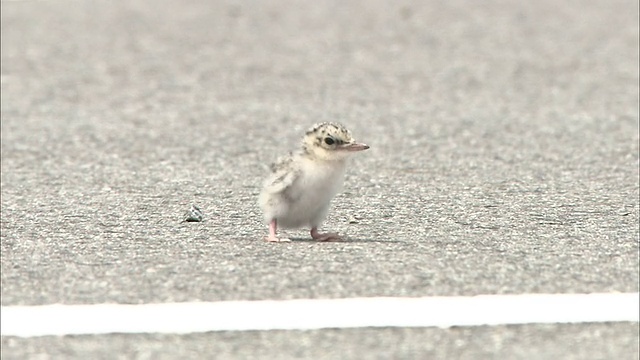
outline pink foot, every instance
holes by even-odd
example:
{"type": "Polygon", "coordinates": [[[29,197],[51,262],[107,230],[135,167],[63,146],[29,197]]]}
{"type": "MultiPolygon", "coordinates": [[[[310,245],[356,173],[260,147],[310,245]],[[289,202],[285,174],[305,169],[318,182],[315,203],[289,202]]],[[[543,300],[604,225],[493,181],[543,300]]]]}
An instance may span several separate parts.
{"type": "Polygon", "coordinates": [[[343,239],[337,234],[335,233],[326,233],[322,234],[318,232],[317,227],[313,227],[310,232],[313,239],[319,241],[339,241],[343,239]]]}
{"type": "Polygon", "coordinates": [[[268,236],[265,236],[264,239],[265,241],[270,242],[290,242],[291,240],[287,238],[280,238],[268,236]]]}
{"type": "Polygon", "coordinates": [[[277,226],[277,221],[278,220],[274,219],[270,222],[269,227],[269,235],[264,237],[264,240],[270,242],[289,242],[292,240],[285,238],[279,238],[276,236],[277,226]]]}

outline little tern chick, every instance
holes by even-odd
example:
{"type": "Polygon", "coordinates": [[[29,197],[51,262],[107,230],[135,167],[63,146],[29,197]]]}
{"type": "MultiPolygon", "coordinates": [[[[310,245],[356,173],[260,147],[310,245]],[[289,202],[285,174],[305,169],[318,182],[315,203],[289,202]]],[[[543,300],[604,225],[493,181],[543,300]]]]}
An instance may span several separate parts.
{"type": "Polygon", "coordinates": [[[332,198],[339,192],[343,184],[347,160],[350,154],[368,149],[368,145],[356,142],[349,131],[341,124],[330,122],[324,122],[315,125],[308,130],[302,140],[302,147],[298,152],[279,159],[271,167],[271,173],[264,183],[264,187],[259,197],[259,203],[263,211],[265,220],[269,225],[269,235],[265,237],[266,241],[276,242],[289,241],[289,239],[278,238],[276,234],[278,225],[284,228],[297,228],[309,225],[311,237],[319,241],[340,240],[336,233],[319,233],[318,228],[326,217],[332,198]]]}

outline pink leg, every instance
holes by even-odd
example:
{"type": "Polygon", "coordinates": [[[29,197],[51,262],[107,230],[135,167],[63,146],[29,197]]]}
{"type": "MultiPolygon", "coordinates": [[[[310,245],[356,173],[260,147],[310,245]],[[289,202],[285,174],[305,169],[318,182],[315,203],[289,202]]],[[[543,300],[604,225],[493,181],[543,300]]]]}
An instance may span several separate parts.
{"type": "Polygon", "coordinates": [[[289,239],[285,238],[279,238],[276,236],[277,226],[277,219],[272,219],[269,225],[269,236],[265,237],[264,239],[265,241],[274,242],[286,242],[290,241],[289,239]]]}
{"type": "Polygon", "coordinates": [[[319,241],[339,241],[343,239],[337,234],[335,233],[325,233],[323,234],[319,233],[317,227],[313,227],[310,232],[313,239],[319,241]]]}

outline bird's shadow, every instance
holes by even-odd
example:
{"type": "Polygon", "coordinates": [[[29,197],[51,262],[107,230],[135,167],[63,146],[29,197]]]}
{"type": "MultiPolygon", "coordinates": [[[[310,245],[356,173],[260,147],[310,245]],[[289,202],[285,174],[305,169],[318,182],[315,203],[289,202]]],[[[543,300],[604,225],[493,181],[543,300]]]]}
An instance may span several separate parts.
{"type": "Polygon", "coordinates": [[[349,238],[340,240],[326,241],[321,241],[315,240],[311,238],[301,238],[291,237],[290,240],[295,243],[316,243],[320,244],[325,243],[399,243],[402,241],[394,240],[385,240],[366,238],[349,238]]]}

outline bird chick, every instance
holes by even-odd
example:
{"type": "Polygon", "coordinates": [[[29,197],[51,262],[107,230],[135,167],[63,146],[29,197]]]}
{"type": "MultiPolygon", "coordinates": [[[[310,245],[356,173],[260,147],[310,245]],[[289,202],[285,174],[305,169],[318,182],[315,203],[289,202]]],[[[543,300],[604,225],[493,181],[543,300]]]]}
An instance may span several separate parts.
{"type": "Polygon", "coordinates": [[[319,233],[318,228],[326,217],[332,198],[339,192],[343,184],[347,158],[352,153],[368,149],[368,145],[356,142],[349,131],[341,124],[330,122],[324,122],[315,125],[306,132],[302,140],[302,148],[298,152],[279,159],[271,167],[271,173],[264,183],[264,187],[259,197],[259,204],[263,211],[265,220],[269,225],[269,235],[265,237],[265,241],[280,242],[290,240],[285,238],[278,238],[276,234],[278,226],[285,228],[296,228],[310,226],[311,238],[321,241],[340,240],[336,233],[319,233]]]}

